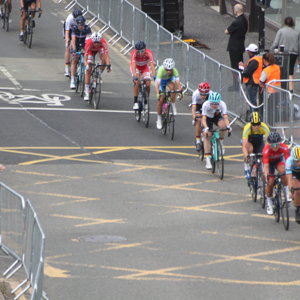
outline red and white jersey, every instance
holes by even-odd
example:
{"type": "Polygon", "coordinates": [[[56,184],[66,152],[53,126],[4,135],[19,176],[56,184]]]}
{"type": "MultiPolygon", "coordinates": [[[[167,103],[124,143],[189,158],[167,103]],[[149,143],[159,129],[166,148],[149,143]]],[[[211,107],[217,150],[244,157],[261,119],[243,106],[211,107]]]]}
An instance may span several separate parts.
{"type": "Polygon", "coordinates": [[[274,151],[270,145],[270,144],[265,145],[264,149],[263,150],[263,163],[265,164],[269,164],[269,162],[277,161],[278,160],[282,158],[284,158],[284,161],[286,161],[290,155],[290,150],[289,152],[288,146],[283,143],[280,143],[279,148],[277,151],[274,151]]]}
{"type": "Polygon", "coordinates": [[[85,50],[85,56],[95,55],[98,51],[99,54],[108,54],[108,45],[105,39],[103,38],[101,39],[99,43],[94,43],[90,37],[88,38],[87,38],[85,43],[85,47],[84,52],[85,50]]]}
{"type": "Polygon", "coordinates": [[[130,67],[132,71],[132,67],[134,63],[135,64],[137,68],[141,68],[150,63],[154,63],[154,60],[152,51],[149,49],[145,49],[144,53],[140,54],[138,54],[136,49],[134,49],[131,54],[131,60],[130,67]]]}

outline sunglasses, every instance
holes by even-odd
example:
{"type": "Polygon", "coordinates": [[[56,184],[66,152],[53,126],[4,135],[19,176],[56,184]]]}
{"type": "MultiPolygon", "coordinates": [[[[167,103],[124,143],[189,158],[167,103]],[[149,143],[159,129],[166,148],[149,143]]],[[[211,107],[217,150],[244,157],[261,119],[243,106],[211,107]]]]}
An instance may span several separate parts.
{"type": "Polygon", "coordinates": [[[210,106],[211,105],[219,106],[219,103],[214,102],[210,102],[210,106]]]}
{"type": "Polygon", "coordinates": [[[272,148],[275,148],[279,146],[281,144],[279,143],[272,143],[270,144],[272,148]]]}
{"type": "Polygon", "coordinates": [[[207,93],[200,93],[200,96],[207,96],[209,94],[207,93]]]}
{"type": "Polygon", "coordinates": [[[145,49],[141,49],[143,50],[137,50],[137,53],[142,54],[145,52],[145,49]]]}
{"type": "Polygon", "coordinates": [[[260,126],[262,124],[260,123],[251,123],[252,126],[260,126]]]}

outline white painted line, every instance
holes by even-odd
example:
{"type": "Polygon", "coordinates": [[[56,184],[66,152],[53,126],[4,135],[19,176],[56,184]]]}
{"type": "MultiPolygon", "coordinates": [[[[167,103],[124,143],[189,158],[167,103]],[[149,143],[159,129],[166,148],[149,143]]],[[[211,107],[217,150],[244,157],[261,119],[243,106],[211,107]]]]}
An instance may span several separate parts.
{"type": "MultiPolygon", "coordinates": [[[[31,110],[52,111],[60,111],[79,112],[86,112],[105,113],[114,113],[129,114],[133,114],[135,113],[131,110],[132,111],[118,110],[105,110],[85,109],[65,108],[56,108],[28,107],[0,107],[0,110],[18,110],[22,111],[31,110]]],[[[178,115],[186,116],[190,116],[192,114],[188,113],[178,113],[178,115]]],[[[150,114],[155,115],[156,115],[156,112],[150,112],[150,114]]]]}
{"type": "Polygon", "coordinates": [[[18,90],[22,89],[22,85],[11,75],[5,67],[1,66],[0,65],[0,70],[13,84],[18,90]]]}
{"type": "MultiPolygon", "coordinates": [[[[14,87],[0,87],[0,90],[19,90],[14,87]]],[[[22,91],[40,91],[42,90],[34,89],[23,88],[22,91]]]]}

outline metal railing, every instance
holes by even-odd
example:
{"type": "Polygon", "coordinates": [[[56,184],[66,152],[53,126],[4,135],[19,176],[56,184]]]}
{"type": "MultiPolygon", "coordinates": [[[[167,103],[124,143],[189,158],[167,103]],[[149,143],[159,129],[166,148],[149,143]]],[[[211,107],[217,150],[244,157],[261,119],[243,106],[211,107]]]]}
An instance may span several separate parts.
{"type": "MultiPolygon", "coordinates": [[[[191,92],[197,88],[199,82],[208,81],[211,85],[212,90],[220,92],[228,107],[230,114],[245,122],[247,119],[247,111],[251,108],[264,111],[264,116],[269,118],[269,122],[276,122],[271,127],[276,128],[277,117],[273,116],[274,121],[270,119],[271,115],[266,115],[267,110],[264,106],[266,102],[256,106],[250,102],[241,82],[241,76],[240,72],[220,63],[194,47],[186,43],[155,22],[144,13],[126,0],[71,0],[65,9],[70,9],[75,6],[79,7],[84,11],[92,15],[92,19],[89,23],[92,27],[98,19],[104,26],[99,31],[103,33],[109,29],[115,33],[109,41],[113,45],[121,39],[127,44],[120,51],[125,55],[134,47],[134,43],[139,40],[144,40],[149,48],[153,51],[157,64],[160,65],[166,57],[173,57],[180,74],[180,79],[183,85],[191,92]],[[234,89],[227,89],[234,84],[234,89]]],[[[289,137],[294,134],[298,135],[298,127],[290,120],[288,127],[289,137]]],[[[291,101],[298,106],[298,96],[290,94],[289,97],[281,96],[285,99],[291,97],[291,101]]],[[[283,105],[281,122],[285,117],[283,111],[286,109],[285,102],[280,100],[283,105]]],[[[288,91],[282,90],[281,93],[289,93],[288,91]]]]}
{"type": "Polygon", "coordinates": [[[25,274],[25,279],[11,292],[13,294],[20,290],[14,299],[18,299],[22,295],[31,288],[31,300],[40,300],[47,297],[43,291],[43,278],[44,252],[45,236],[39,222],[36,214],[29,200],[25,198],[10,188],[3,183],[0,183],[0,247],[7,255],[11,255],[15,260],[2,274],[8,279],[13,276],[16,272],[22,268],[25,274]]]}

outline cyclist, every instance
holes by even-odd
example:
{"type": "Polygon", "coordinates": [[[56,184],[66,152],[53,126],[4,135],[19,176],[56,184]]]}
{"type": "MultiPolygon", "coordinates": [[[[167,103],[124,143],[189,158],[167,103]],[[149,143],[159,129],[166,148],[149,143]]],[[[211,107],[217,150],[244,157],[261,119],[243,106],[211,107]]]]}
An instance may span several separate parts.
{"type": "Polygon", "coordinates": [[[245,125],[243,130],[242,137],[242,149],[244,160],[244,167],[245,177],[250,180],[250,171],[249,160],[248,156],[252,153],[262,153],[264,146],[264,142],[267,138],[270,132],[269,128],[263,121],[262,123],[258,112],[252,112],[250,116],[250,122],[245,125]]]}
{"type": "MultiPolygon", "coordinates": [[[[270,132],[267,139],[268,144],[263,147],[263,153],[264,175],[266,179],[266,210],[267,214],[272,215],[273,213],[273,205],[271,197],[272,197],[274,182],[274,174],[276,168],[278,173],[285,174],[285,164],[286,161],[290,155],[290,152],[288,146],[281,142],[281,137],[279,133],[275,132],[270,132]]],[[[288,201],[290,201],[289,195],[288,184],[287,180],[286,175],[281,177],[281,178],[288,201]]]]}
{"type": "Polygon", "coordinates": [[[70,86],[71,90],[76,88],[75,76],[76,72],[76,68],[79,57],[80,56],[76,54],[76,52],[80,52],[83,48],[84,49],[86,37],[92,33],[91,28],[87,25],[85,23],[85,18],[81,15],[76,18],[76,24],[72,29],[72,31],[71,52],[73,53],[73,57],[71,65],[71,81],[70,86]]]}
{"type": "MultiPolygon", "coordinates": [[[[20,0],[21,9],[20,26],[20,33],[19,37],[20,41],[23,41],[24,37],[24,30],[26,14],[29,8],[34,11],[37,9],[41,12],[41,0],[20,0]]],[[[33,26],[35,26],[34,20],[33,22],[33,26]]],[[[34,12],[33,15],[34,17],[34,12]]]]}
{"type": "Polygon", "coordinates": [[[140,108],[137,102],[140,85],[140,81],[139,80],[142,73],[142,77],[146,82],[146,87],[148,95],[150,95],[151,79],[150,74],[152,74],[155,80],[155,74],[156,74],[152,50],[146,48],[146,45],[144,41],[138,41],[135,45],[135,49],[132,51],[131,56],[130,68],[134,84],[133,88],[134,102],[133,109],[135,110],[140,108]],[[151,67],[151,73],[149,67],[149,63],[151,67]]]}
{"type": "MultiPolygon", "coordinates": [[[[158,68],[155,84],[156,95],[157,99],[157,129],[162,129],[162,116],[161,118],[162,111],[162,107],[165,95],[160,95],[159,91],[166,91],[166,86],[170,91],[174,91],[177,84],[177,90],[183,91],[182,90],[178,71],[175,67],[175,63],[173,58],[167,58],[163,61],[163,65],[158,68]]],[[[173,111],[175,116],[177,113],[175,104],[176,98],[176,93],[171,94],[172,104],[173,111]]]]}
{"type": "Polygon", "coordinates": [[[192,124],[195,125],[196,150],[196,151],[200,151],[201,149],[200,137],[201,133],[201,127],[202,107],[203,103],[207,100],[210,92],[211,92],[210,88],[210,84],[206,82],[201,82],[198,87],[193,93],[192,98],[192,124]]]}
{"type": "Polygon", "coordinates": [[[70,76],[70,69],[69,71],[70,63],[70,46],[72,37],[71,33],[72,31],[72,27],[76,25],[76,19],[77,17],[82,15],[82,11],[76,8],[75,8],[72,13],[69,14],[64,23],[64,31],[65,51],[64,57],[65,65],[65,76],[68,77],[70,76]]]}
{"type": "Polygon", "coordinates": [[[8,5],[8,9],[10,14],[11,13],[12,5],[12,0],[0,0],[0,8],[1,6],[0,13],[0,18],[2,18],[4,13],[2,5],[4,5],[6,2],[8,5]]]}
{"type": "MultiPolygon", "coordinates": [[[[209,130],[213,130],[213,123],[221,129],[227,128],[231,132],[231,128],[229,125],[229,121],[227,111],[227,106],[225,102],[221,100],[221,95],[217,92],[213,92],[209,93],[208,100],[203,104],[202,109],[202,123],[204,139],[204,150],[205,154],[204,155],[206,159],[206,169],[212,169],[211,160],[211,156],[210,158],[211,151],[210,138],[212,134],[209,130]]],[[[222,145],[223,153],[224,155],[224,148],[223,143],[224,135],[224,131],[220,131],[220,140],[222,145]]]]}
{"type": "Polygon", "coordinates": [[[290,157],[287,159],[286,164],[286,171],[288,182],[289,188],[294,192],[291,193],[293,194],[294,206],[296,207],[295,212],[295,221],[299,224],[300,224],[300,147],[299,145],[297,145],[292,149],[290,157]],[[294,191],[292,190],[294,189],[299,189],[294,191]]]}
{"type": "MultiPolygon", "coordinates": [[[[86,39],[85,47],[85,51],[84,62],[86,67],[85,76],[85,91],[84,100],[87,101],[89,100],[89,96],[90,90],[89,91],[90,79],[92,70],[92,66],[95,62],[95,57],[98,52],[99,56],[100,59],[101,63],[101,64],[105,64],[109,65],[107,68],[107,72],[111,72],[110,59],[108,52],[108,46],[106,41],[99,32],[94,32],[90,37],[86,39]]],[[[102,73],[105,67],[101,67],[101,71],[102,73]]]]}

